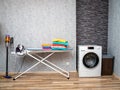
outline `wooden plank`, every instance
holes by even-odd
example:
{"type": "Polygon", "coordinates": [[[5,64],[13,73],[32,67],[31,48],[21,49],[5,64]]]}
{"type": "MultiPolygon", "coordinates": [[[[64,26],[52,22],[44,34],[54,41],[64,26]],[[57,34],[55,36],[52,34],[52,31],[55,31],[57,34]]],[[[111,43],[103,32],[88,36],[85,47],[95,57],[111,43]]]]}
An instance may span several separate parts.
{"type": "Polygon", "coordinates": [[[2,75],[0,75],[0,90],[120,90],[120,80],[115,77],[111,76],[104,76],[96,78],[79,78],[77,73],[76,72],[72,72],[71,74],[70,72],[70,78],[69,80],[63,76],[62,76],[57,73],[27,73],[25,74],[21,77],[15,80],[15,81],[11,79],[2,78],[2,75]]]}

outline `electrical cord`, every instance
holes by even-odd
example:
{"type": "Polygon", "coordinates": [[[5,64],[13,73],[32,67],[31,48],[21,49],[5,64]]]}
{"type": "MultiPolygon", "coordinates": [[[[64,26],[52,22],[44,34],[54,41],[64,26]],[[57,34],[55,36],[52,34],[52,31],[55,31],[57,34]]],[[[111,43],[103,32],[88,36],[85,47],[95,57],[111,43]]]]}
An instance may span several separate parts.
{"type": "MultiPolygon", "coordinates": [[[[16,48],[16,55],[24,57],[23,58],[23,59],[20,67],[17,72],[17,74],[21,71],[24,61],[26,52],[25,49],[25,48],[22,44],[18,44],[16,48]]],[[[16,61],[17,61],[17,60],[16,59],[16,61]]],[[[16,62],[16,64],[17,64],[17,63],[16,62]]]]}
{"type": "MultiPolygon", "coordinates": [[[[20,67],[16,73],[17,74],[13,74],[15,75],[19,74],[19,73],[21,70],[23,66],[25,60],[25,56],[23,56],[23,59],[20,67]]],[[[17,65],[17,59],[16,61],[16,65],[15,66],[17,65]]],[[[15,70],[16,72],[16,67],[15,70]]]]}

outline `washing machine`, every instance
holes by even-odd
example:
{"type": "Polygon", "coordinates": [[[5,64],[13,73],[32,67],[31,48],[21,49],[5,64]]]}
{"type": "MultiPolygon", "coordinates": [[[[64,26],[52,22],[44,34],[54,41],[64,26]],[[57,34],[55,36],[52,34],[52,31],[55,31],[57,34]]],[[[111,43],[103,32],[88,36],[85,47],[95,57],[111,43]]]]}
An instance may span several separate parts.
{"type": "Polygon", "coordinates": [[[101,71],[102,57],[102,47],[97,45],[79,45],[78,48],[79,49],[78,54],[79,54],[78,57],[78,71],[79,77],[97,77],[101,76],[101,71]]]}

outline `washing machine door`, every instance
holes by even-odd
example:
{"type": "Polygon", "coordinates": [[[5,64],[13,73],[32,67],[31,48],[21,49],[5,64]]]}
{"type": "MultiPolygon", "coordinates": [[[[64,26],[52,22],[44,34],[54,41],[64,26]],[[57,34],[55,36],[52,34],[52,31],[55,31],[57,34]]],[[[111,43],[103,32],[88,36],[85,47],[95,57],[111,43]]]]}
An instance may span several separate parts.
{"type": "Polygon", "coordinates": [[[97,54],[92,52],[90,52],[86,54],[85,55],[83,58],[83,65],[88,68],[93,68],[97,66],[99,62],[99,58],[97,54]]]}

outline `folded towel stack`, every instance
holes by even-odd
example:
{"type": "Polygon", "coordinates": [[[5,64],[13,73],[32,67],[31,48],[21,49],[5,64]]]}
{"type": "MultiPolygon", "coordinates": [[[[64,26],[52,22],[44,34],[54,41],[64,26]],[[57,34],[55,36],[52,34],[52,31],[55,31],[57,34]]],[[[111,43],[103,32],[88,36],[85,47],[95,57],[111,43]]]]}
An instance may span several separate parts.
{"type": "Polygon", "coordinates": [[[66,50],[68,45],[68,41],[67,41],[63,39],[53,39],[52,42],[51,49],[54,50],[66,50]]]}
{"type": "Polygon", "coordinates": [[[43,45],[42,43],[42,48],[46,50],[50,50],[51,48],[51,44],[48,44],[44,43],[43,45]]]}

